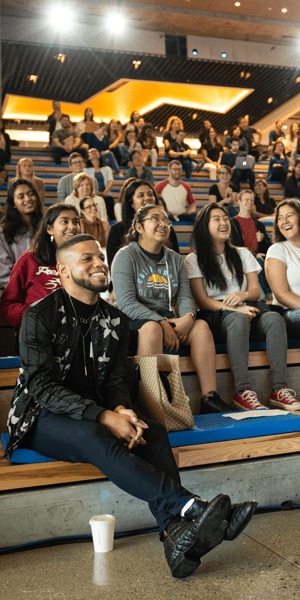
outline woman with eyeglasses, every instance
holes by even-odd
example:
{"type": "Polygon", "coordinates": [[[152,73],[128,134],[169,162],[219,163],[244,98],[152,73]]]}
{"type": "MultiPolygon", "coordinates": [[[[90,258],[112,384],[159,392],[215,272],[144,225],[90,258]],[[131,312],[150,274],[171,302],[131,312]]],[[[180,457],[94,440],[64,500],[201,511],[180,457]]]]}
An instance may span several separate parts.
{"type": "Polygon", "coordinates": [[[300,202],[296,199],[286,199],[279,203],[276,208],[273,233],[273,243],[267,251],[265,262],[265,273],[273,293],[273,304],[281,306],[284,312],[283,316],[285,320],[287,329],[288,337],[300,339],[300,202]]]}
{"type": "Polygon", "coordinates": [[[108,221],[107,211],[104,199],[100,196],[97,196],[95,190],[95,179],[84,172],[81,172],[74,176],[73,181],[73,189],[72,193],[65,198],[65,203],[75,206],[76,210],[80,213],[80,200],[87,196],[91,196],[98,208],[97,216],[103,221],[108,221]]]}
{"type": "Polygon", "coordinates": [[[226,165],[220,165],[218,172],[219,181],[211,186],[209,190],[208,198],[209,202],[213,203],[217,202],[220,207],[225,207],[230,216],[234,216],[238,213],[237,200],[237,189],[235,185],[231,181],[232,171],[230,167],[226,165]]]}
{"type": "Polygon", "coordinates": [[[215,203],[206,205],[198,214],[195,222],[193,236],[195,251],[186,257],[185,263],[192,292],[196,305],[200,310],[196,317],[205,319],[209,323],[216,342],[226,342],[236,391],[233,402],[237,409],[249,410],[266,408],[259,400],[252,386],[248,366],[249,340],[266,341],[266,347],[270,365],[270,375],[272,383],[272,389],[269,396],[270,406],[290,411],[300,409],[300,403],[295,398],[295,392],[286,387],[286,371],[287,341],[284,321],[281,315],[272,311],[268,305],[258,301],[260,294],[258,278],[260,267],[256,259],[247,248],[233,246],[230,241],[231,223],[224,208],[215,203]]]}
{"type": "Polygon", "coordinates": [[[146,204],[137,211],[127,238],[128,244],[119,250],[114,259],[112,266],[112,276],[117,305],[129,318],[131,332],[137,332],[137,339],[130,351],[141,356],[160,354],[164,349],[171,352],[179,350],[180,344],[189,345],[192,359],[199,381],[204,401],[209,398],[219,405],[221,410],[229,410],[229,406],[224,403],[216,392],[215,346],[209,327],[204,321],[195,320],[194,303],[189,288],[187,275],[181,256],[166,246],[169,236],[171,223],[165,211],[154,204],[146,204]]]}
{"type": "Polygon", "coordinates": [[[98,206],[93,197],[89,196],[85,196],[79,203],[82,216],[80,220],[80,229],[81,233],[87,233],[93,236],[100,244],[104,249],[106,246],[110,227],[107,221],[103,221],[98,218],[98,206]]]}
{"type": "MultiPolygon", "coordinates": [[[[136,212],[141,207],[148,203],[155,204],[159,204],[157,195],[151,184],[144,180],[131,178],[125,182],[120,192],[120,197],[122,198],[121,207],[121,221],[113,225],[110,230],[107,242],[107,255],[108,265],[110,269],[114,257],[117,252],[125,242],[125,237],[129,230],[136,212]]],[[[176,235],[172,227],[170,235],[170,245],[177,253],[179,250],[176,235]]]]}

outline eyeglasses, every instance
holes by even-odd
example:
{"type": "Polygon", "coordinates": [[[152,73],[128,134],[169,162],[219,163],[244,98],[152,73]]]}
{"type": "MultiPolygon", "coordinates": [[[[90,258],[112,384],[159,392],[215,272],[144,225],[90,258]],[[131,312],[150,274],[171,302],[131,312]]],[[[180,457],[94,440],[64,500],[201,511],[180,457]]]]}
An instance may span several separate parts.
{"type": "Polygon", "coordinates": [[[163,223],[161,224],[168,226],[169,228],[172,224],[172,221],[166,218],[167,219],[164,219],[157,215],[154,214],[150,216],[145,218],[142,222],[149,220],[156,224],[163,223]]]}
{"type": "Polygon", "coordinates": [[[91,210],[93,208],[97,208],[97,204],[93,204],[85,206],[84,205],[83,210],[91,210]]]}
{"type": "Polygon", "coordinates": [[[80,160],[76,160],[78,161],[72,161],[71,165],[80,165],[84,164],[84,161],[80,160]]]}

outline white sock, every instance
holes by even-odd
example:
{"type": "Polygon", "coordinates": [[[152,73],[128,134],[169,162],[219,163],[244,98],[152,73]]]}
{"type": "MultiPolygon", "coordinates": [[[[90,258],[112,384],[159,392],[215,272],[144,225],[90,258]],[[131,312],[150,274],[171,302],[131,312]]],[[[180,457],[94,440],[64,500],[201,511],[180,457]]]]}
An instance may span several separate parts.
{"type": "Polygon", "coordinates": [[[194,502],[195,499],[193,498],[191,498],[183,507],[181,510],[180,515],[182,517],[184,517],[186,511],[191,507],[194,502]]]}

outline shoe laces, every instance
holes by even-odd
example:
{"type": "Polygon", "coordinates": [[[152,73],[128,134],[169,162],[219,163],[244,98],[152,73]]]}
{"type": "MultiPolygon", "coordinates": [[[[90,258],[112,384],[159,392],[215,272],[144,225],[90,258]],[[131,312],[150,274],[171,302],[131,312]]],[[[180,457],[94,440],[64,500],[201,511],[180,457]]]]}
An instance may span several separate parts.
{"type": "Polygon", "coordinates": [[[280,388],[275,391],[275,393],[277,400],[287,402],[293,402],[295,401],[296,393],[293,389],[287,388],[280,388]]]}
{"type": "Polygon", "coordinates": [[[247,402],[253,409],[259,407],[261,407],[261,403],[259,402],[256,393],[252,390],[247,390],[249,389],[245,390],[239,394],[243,400],[247,402]]]}

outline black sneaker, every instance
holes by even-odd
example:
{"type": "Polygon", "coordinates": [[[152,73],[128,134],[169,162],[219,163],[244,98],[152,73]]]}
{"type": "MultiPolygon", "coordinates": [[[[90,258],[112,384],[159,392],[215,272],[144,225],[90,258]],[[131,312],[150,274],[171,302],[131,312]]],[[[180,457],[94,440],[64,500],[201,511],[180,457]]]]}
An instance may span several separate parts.
{"type": "Polygon", "coordinates": [[[230,412],[234,410],[231,406],[222,400],[216,391],[212,391],[203,396],[201,400],[200,410],[200,414],[206,414],[217,413],[230,412]]]}

